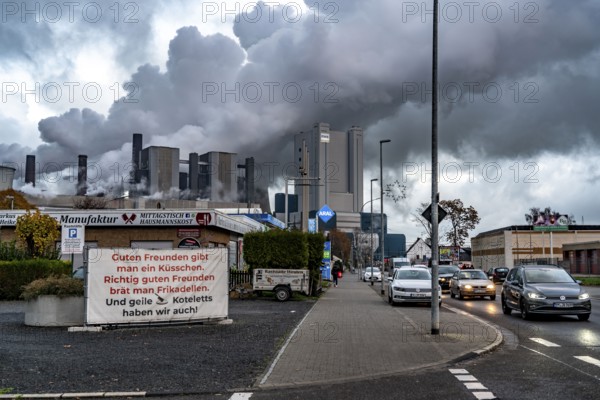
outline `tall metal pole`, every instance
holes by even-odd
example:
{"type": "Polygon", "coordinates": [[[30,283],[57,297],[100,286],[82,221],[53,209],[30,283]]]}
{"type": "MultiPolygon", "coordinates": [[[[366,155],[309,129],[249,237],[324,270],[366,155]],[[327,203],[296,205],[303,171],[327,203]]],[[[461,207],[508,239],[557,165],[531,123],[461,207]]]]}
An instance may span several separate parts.
{"type": "MultiPolygon", "coordinates": [[[[370,208],[371,206],[370,215],[370,241],[371,257],[370,256],[371,269],[373,266],[373,196],[372,192],[373,186],[373,182],[378,180],[377,178],[373,178],[370,182],[370,189],[371,203],[370,208]]],[[[370,272],[373,272],[372,268],[370,272]]]]}
{"type": "Polygon", "coordinates": [[[380,235],[380,248],[382,264],[382,270],[381,293],[383,296],[384,292],[384,278],[383,280],[385,269],[384,232],[384,219],[383,196],[383,176],[382,172],[383,168],[382,153],[382,147],[383,143],[388,143],[392,140],[387,139],[383,140],[380,140],[380,195],[380,216],[381,220],[380,235]]]}
{"type": "Polygon", "coordinates": [[[438,297],[439,295],[438,284],[439,268],[438,270],[439,256],[438,231],[438,203],[439,199],[438,188],[438,142],[437,123],[438,83],[438,69],[437,71],[438,57],[437,51],[438,43],[438,0],[433,0],[433,37],[432,70],[432,191],[431,212],[432,234],[432,281],[431,316],[432,320],[431,327],[431,335],[439,335],[439,309],[438,297]]]}
{"type": "Polygon", "coordinates": [[[285,189],[285,200],[284,198],[285,204],[285,215],[284,219],[285,223],[285,228],[283,229],[287,230],[289,225],[288,224],[288,179],[284,177],[285,189]]]}

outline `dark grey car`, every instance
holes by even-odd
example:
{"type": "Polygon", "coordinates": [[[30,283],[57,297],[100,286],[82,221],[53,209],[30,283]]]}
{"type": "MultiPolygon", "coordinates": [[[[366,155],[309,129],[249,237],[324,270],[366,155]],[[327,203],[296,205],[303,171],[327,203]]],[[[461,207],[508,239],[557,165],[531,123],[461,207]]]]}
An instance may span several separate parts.
{"type": "Polygon", "coordinates": [[[512,310],[519,311],[523,319],[529,319],[532,314],[575,315],[582,321],[588,320],[591,313],[591,303],[589,295],[570,274],[560,267],[549,265],[529,265],[519,266],[511,269],[502,287],[501,301],[504,314],[511,314],[512,310]]]}

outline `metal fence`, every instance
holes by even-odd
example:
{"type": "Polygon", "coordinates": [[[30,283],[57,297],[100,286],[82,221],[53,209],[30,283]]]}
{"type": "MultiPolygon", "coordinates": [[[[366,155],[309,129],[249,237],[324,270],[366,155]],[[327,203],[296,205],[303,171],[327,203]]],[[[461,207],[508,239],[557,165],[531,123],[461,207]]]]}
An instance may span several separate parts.
{"type": "Polygon", "coordinates": [[[252,283],[252,274],[250,271],[230,270],[229,279],[229,285],[230,289],[248,283],[252,283]]]}

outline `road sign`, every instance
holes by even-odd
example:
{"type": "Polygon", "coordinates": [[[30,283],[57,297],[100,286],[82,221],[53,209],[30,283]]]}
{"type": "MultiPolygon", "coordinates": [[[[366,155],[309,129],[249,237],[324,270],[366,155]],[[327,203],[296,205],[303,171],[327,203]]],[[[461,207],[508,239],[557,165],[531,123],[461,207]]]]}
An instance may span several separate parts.
{"type": "MultiPolygon", "coordinates": [[[[439,223],[447,216],[447,212],[438,204],[438,223],[439,223]]],[[[421,215],[428,221],[431,223],[431,203],[423,212],[421,215]]]]}
{"type": "Polygon", "coordinates": [[[79,254],[83,253],[84,244],[85,240],[85,226],[78,224],[63,224],[61,231],[61,252],[64,254],[79,254]]]}

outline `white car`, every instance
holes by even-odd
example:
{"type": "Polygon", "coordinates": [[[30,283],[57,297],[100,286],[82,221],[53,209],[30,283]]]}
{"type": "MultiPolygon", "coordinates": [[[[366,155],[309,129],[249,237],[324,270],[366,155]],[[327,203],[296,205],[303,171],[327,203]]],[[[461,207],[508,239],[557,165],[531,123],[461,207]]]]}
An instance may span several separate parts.
{"type": "MultiPolygon", "coordinates": [[[[428,269],[417,267],[403,267],[394,271],[393,277],[388,278],[388,302],[392,305],[404,303],[431,303],[432,292],[431,275],[428,269]]],[[[441,306],[441,287],[438,286],[438,301],[441,306]]]]}
{"type": "Polygon", "coordinates": [[[363,275],[363,281],[367,282],[368,281],[376,281],[381,282],[382,278],[381,270],[377,267],[367,267],[363,275]]]}

